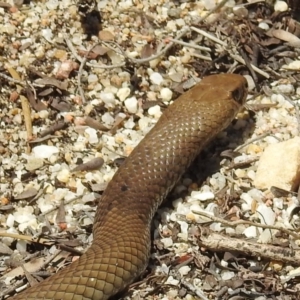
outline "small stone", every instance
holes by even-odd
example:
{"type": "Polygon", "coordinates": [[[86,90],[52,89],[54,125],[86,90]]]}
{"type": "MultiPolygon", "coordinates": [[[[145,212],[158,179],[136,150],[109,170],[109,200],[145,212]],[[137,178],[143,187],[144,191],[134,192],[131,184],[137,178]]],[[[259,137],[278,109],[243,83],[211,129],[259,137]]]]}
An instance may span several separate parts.
{"type": "Polygon", "coordinates": [[[274,212],[270,207],[266,206],[266,204],[262,203],[261,202],[258,206],[256,211],[259,213],[257,214],[258,218],[260,218],[262,224],[265,224],[273,226],[274,225],[276,216],[274,212]]]}
{"type": "Polygon", "coordinates": [[[260,22],[258,25],[258,27],[266,31],[269,30],[269,25],[265,22],[260,22]]]}
{"type": "Polygon", "coordinates": [[[65,169],[61,170],[57,175],[57,179],[61,182],[66,183],[68,182],[70,178],[70,174],[69,170],[65,169]]]}
{"type": "Polygon", "coordinates": [[[38,112],[39,118],[43,119],[47,119],[49,116],[49,112],[47,110],[43,110],[38,112]]]}
{"type": "Polygon", "coordinates": [[[184,266],[180,268],[179,267],[178,272],[182,275],[180,276],[185,276],[186,275],[190,272],[191,268],[192,267],[186,266],[184,266]]]}
{"type": "Polygon", "coordinates": [[[105,41],[110,41],[114,40],[114,36],[110,31],[106,30],[102,30],[99,32],[99,36],[100,40],[105,41]]]}
{"type": "Polygon", "coordinates": [[[62,62],[56,74],[56,78],[59,79],[65,79],[69,78],[70,73],[73,71],[76,66],[72,60],[67,60],[63,62],[62,62]]]}
{"type": "Polygon", "coordinates": [[[206,200],[210,200],[214,199],[215,196],[214,195],[212,192],[207,192],[193,191],[191,194],[191,198],[195,200],[206,201],[206,200]]]}
{"type": "Polygon", "coordinates": [[[43,36],[48,42],[52,42],[53,36],[52,30],[48,28],[47,29],[43,29],[41,32],[43,36]]]}
{"type": "Polygon", "coordinates": [[[290,191],[296,189],[300,181],[300,137],[296,137],[287,141],[275,144],[269,145],[265,150],[261,156],[259,161],[257,170],[256,175],[254,181],[254,186],[260,189],[269,189],[274,186],[290,191]]]}
{"type": "Polygon", "coordinates": [[[170,8],[167,12],[169,17],[174,18],[179,18],[181,13],[181,9],[179,8],[170,8]]]}
{"type": "Polygon", "coordinates": [[[150,107],[148,110],[149,115],[150,115],[154,116],[158,118],[161,114],[161,109],[159,105],[157,105],[150,107]]]}
{"type": "Polygon", "coordinates": [[[60,60],[62,60],[66,59],[68,55],[66,51],[61,49],[57,49],[54,54],[54,57],[60,60]]]}
{"type": "Polygon", "coordinates": [[[274,6],[274,10],[278,12],[283,12],[288,10],[288,6],[286,2],[282,1],[276,1],[275,5],[274,6]]]}
{"type": "Polygon", "coordinates": [[[117,97],[121,100],[119,101],[124,101],[130,94],[131,91],[130,88],[126,87],[122,88],[120,88],[117,93],[117,97]]]}
{"type": "Polygon", "coordinates": [[[46,2],[46,6],[49,10],[53,10],[57,9],[57,8],[59,4],[58,0],[50,0],[46,2]]]}
{"type": "Polygon", "coordinates": [[[89,75],[87,79],[89,84],[93,83],[98,82],[98,79],[97,75],[93,74],[89,74],[89,75]]]}
{"type": "Polygon", "coordinates": [[[172,99],[172,95],[173,95],[172,91],[168,88],[162,88],[160,92],[161,97],[163,101],[168,101],[172,99]]]}
{"type": "Polygon", "coordinates": [[[254,226],[250,226],[244,230],[243,234],[248,238],[253,238],[257,236],[257,228],[254,226]]]}
{"type": "Polygon", "coordinates": [[[288,65],[284,65],[281,67],[289,70],[297,70],[297,72],[300,68],[300,61],[298,60],[294,60],[296,61],[291,61],[288,65]]]}
{"type": "Polygon", "coordinates": [[[168,248],[172,246],[173,245],[173,241],[172,238],[162,238],[160,241],[163,243],[164,247],[164,248],[168,248]]]}
{"type": "Polygon", "coordinates": [[[107,92],[101,92],[100,97],[101,100],[105,103],[107,107],[114,107],[116,103],[115,97],[113,93],[107,92]]]}
{"type": "Polygon", "coordinates": [[[160,85],[163,81],[163,78],[161,74],[156,72],[153,72],[150,76],[150,81],[154,84],[160,85]]]}
{"type": "Polygon", "coordinates": [[[59,153],[59,149],[57,147],[53,146],[43,145],[39,145],[41,146],[37,146],[32,149],[33,155],[34,153],[35,158],[43,158],[47,159],[51,157],[54,153],[55,154],[59,153]]]}
{"type": "Polygon", "coordinates": [[[93,129],[95,128],[88,127],[90,128],[85,129],[85,133],[88,139],[89,143],[93,144],[97,144],[99,141],[98,135],[97,134],[97,130],[93,129]]]}
{"type": "Polygon", "coordinates": [[[29,158],[26,165],[25,166],[28,171],[33,171],[38,169],[42,167],[43,165],[43,159],[39,158],[29,158]]]}
{"type": "Polygon", "coordinates": [[[136,98],[137,97],[130,97],[132,98],[127,98],[124,102],[125,106],[128,111],[129,112],[133,114],[135,114],[137,112],[138,106],[137,107],[138,102],[136,98]]]}

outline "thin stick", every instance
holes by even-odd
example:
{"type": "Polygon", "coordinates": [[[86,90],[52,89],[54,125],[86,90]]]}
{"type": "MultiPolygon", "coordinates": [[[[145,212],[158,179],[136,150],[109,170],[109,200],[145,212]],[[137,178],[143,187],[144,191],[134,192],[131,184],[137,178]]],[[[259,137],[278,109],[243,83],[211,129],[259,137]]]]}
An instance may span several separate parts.
{"type": "Polygon", "coordinates": [[[300,239],[300,235],[283,227],[277,226],[268,225],[264,224],[256,223],[250,221],[242,220],[233,221],[229,221],[216,217],[204,212],[200,211],[191,211],[194,213],[205,217],[210,219],[215,222],[218,222],[224,225],[226,225],[231,227],[235,227],[238,225],[244,224],[248,225],[262,228],[267,229],[272,229],[281,231],[287,234],[292,236],[296,239],[300,239]]]}
{"type": "Polygon", "coordinates": [[[206,247],[212,251],[221,252],[237,252],[257,257],[262,257],[270,260],[277,261],[281,261],[285,263],[289,263],[295,265],[300,265],[300,250],[295,250],[288,248],[266,244],[261,244],[227,236],[215,233],[207,228],[199,228],[201,234],[197,238],[198,244],[202,247],[206,247]]]}

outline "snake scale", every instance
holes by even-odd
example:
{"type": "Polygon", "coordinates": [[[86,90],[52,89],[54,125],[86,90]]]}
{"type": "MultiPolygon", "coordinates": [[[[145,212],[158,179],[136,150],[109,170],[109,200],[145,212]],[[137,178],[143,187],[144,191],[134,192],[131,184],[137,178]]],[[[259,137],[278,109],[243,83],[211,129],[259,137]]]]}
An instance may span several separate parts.
{"type": "Polygon", "coordinates": [[[40,283],[11,298],[26,300],[52,299],[75,300],[104,300],[109,298],[122,290],[136,279],[146,268],[150,252],[150,231],[151,221],[156,210],[187,168],[207,143],[222,130],[228,126],[243,105],[247,95],[247,82],[243,76],[232,74],[221,74],[206,77],[194,87],[182,95],[169,106],[162,115],[155,126],[149,132],[120,167],[108,185],[99,202],[94,222],[93,231],[94,240],[91,246],[80,258],[61,271],[40,283]]]}

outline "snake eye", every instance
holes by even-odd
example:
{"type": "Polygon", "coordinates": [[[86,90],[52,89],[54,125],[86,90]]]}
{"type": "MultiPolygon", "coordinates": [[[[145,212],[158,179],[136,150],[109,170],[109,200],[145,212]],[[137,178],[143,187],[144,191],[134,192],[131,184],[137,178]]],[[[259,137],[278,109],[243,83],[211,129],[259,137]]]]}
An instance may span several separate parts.
{"type": "Polygon", "coordinates": [[[232,96],[236,102],[237,102],[242,105],[244,104],[247,94],[248,85],[246,81],[245,84],[241,87],[238,88],[233,91],[232,92],[232,96]]]}

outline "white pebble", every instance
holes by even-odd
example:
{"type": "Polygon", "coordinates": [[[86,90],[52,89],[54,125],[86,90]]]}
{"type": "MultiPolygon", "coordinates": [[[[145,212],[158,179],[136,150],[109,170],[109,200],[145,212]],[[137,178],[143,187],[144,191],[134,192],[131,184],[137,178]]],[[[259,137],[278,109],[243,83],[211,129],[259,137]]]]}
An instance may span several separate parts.
{"type": "Polygon", "coordinates": [[[120,88],[117,93],[117,97],[121,100],[119,101],[124,101],[130,94],[131,90],[130,92],[130,88],[126,87],[122,88],[120,88]]]}
{"type": "Polygon", "coordinates": [[[184,266],[180,268],[179,267],[178,272],[182,275],[180,276],[185,276],[186,275],[190,272],[191,268],[188,266],[184,266]]]}
{"type": "Polygon", "coordinates": [[[249,178],[253,181],[255,178],[255,174],[257,174],[253,171],[255,170],[249,170],[247,173],[248,178],[249,178]]]}
{"type": "Polygon", "coordinates": [[[57,175],[57,179],[61,182],[66,183],[68,182],[70,178],[70,174],[69,170],[65,169],[61,170],[57,175]]]}
{"type": "Polygon", "coordinates": [[[48,29],[43,29],[42,31],[42,35],[47,41],[51,42],[53,37],[53,34],[51,29],[47,28],[48,29]]]}
{"type": "Polygon", "coordinates": [[[78,34],[76,34],[76,33],[72,35],[72,40],[73,44],[80,46],[82,45],[82,35],[78,34]]]}
{"type": "Polygon", "coordinates": [[[98,77],[94,74],[90,74],[87,79],[88,81],[88,83],[94,83],[98,81],[98,77]]]}
{"type": "Polygon", "coordinates": [[[179,284],[179,280],[173,278],[173,276],[169,276],[166,282],[164,283],[166,284],[178,286],[179,284]]]}
{"type": "Polygon", "coordinates": [[[24,240],[18,240],[16,245],[16,249],[21,253],[26,253],[27,247],[27,242],[24,240]]]}
{"type": "Polygon", "coordinates": [[[106,106],[110,107],[114,107],[115,105],[115,97],[113,93],[109,93],[101,92],[100,94],[100,98],[106,105],[106,106]]]}
{"type": "Polygon", "coordinates": [[[283,199],[279,198],[275,198],[273,199],[274,207],[275,207],[279,209],[283,209],[283,199]]]}
{"type": "Polygon", "coordinates": [[[176,22],[172,20],[170,21],[168,21],[166,26],[168,30],[173,31],[177,31],[177,29],[176,22]]]}
{"type": "Polygon", "coordinates": [[[251,226],[247,228],[243,231],[243,234],[248,238],[253,238],[257,236],[257,228],[255,226],[251,226]]]}
{"type": "Polygon", "coordinates": [[[35,218],[35,216],[33,214],[33,207],[29,206],[24,206],[26,207],[21,207],[14,213],[14,217],[16,222],[21,224],[29,221],[33,218],[35,218]]]}
{"type": "Polygon", "coordinates": [[[97,134],[97,132],[94,128],[88,127],[90,128],[85,129],[85,133],[87,136],[89,143],[94,144],[98,143],[99,141],[97,134]]]}
{"type": "Polygon", "coordinates": [[[286,2],[282,1],[277,1],[274,6],[274,10],[279,12],[283,12],[288,10],[288,6],[286,2]]]}
{"type": "Polygon", "coordinates": [[[161,113],[161,109],[159,105],[157,105],[150,107],[148,110],[148,114],[154,116],[159,116],[161,113]]]}
{"type": "Polygon", "coordinates": [[[141,130],[145,130],[145,129],[149,128],[150,119],[146,117],[141,117],[143,118],[139,119],[138,123],[139,127],[141,130]]]}
{"type": "Polygon", "coordinates": [[[178,19],[177,18],[176,23],[179,27],[181,27],[185,26],[185,21],[182,19],[178,19]]]}
{"type": "Polygon", "coordinates": [[[49,10],[53,10],[57,9],[59,3],[58,0],[49,0],[46,4],[46,5],[49,10]]]}
{"type": "Polygon", "coordinates": [[[172,238],[162,238],[160,241],[163,243],[164,247],[164,248],[168,248],[172,246],[173,245],[173,241],[172,238]]]}
{"type": "Polygon", "coordinates": [[[267,244],[265,243],[270,243],[273,238],[273,234],[269,229],[265,229],[260,235],[257,241],[258,243],[267,244]]]}
{"type": "Polygon", "coordinates": [[[265,22],[260,22],[258,25],[258,27],[262,29],[267,31],[268,29],[269,31],[269,25],[265,22]]]}
{"type": "Polygon", "coordinates": [[[235,275],[235,273],[231,271],[224,271],[221,273],[221,277],[223,281],[232,279],[235,275]]]}
{"type": "Polygon", "coordinates": [[[128,111],[128,112],[133,113],[133,114],[137,112],[138,106],[137,107],[138,102],[136,98],[137,97],[130,97],[132,98],[127,98],[124,102],[125,106],[128,111]]]}
{"type": "Polygon", "coordinates": [[[9,227],[13,227],[14,225],[15,218],[14,217],[12,214],[9,214],[6,221],[6,225],[9,227]]]}
{"type": "Polygon", "coordinates": [[[47,110],[43,110],[39,112],[38,113],[39,117],[42,119],[47,119],[49,115],[49,112],[47,110]]]}
{"type": "Polygon", "coordinates": [[[106,125],[112,125],[114,122],[114,118],[110,115],[111,114],[107,112],[103,114],[101,118],[102,120],[105,124],[106,125]]]}
{"type": "Polygon", "coordinates": [[[191,194],[191,198],[195,200],[206,201],[206,200],[210,200],[214,199],[214,194],[211,192],[207,192],[193,191],[191,194]]]}
{"type": "Polygon", "coordinates": [[[274,225],[276,216],[272,209],[269,207],[267,207],[264,203],[260,203],[262,204],[259,204],[258,209],[257,207],[258,217],[259,217],[262,224],[273,225],[274,225]]]}
{"type": "Polygon", "coordinates": [[[150,81],[154,84],[160,85],[163,81],[163,78],[161,74],[156,72],[153,72],[150,76],[150,81]]]}
{"type": "Polygon", "coordinates": [[[168,101],[172,99],[172,95],[173,95],[172,91],[168,88],[162,88],[160,92],[161,97],[163,101],[168,101]]]}
{"type": "Polygon", "coordinates": [[[38,146],[34,147],[32,151],[33,155],[37,158],[43,158],[47,159],[51,157],[54,153],[55,154],[59,153],[59,149],[57,147],[53,146],[43,145],[38,146]]]}

